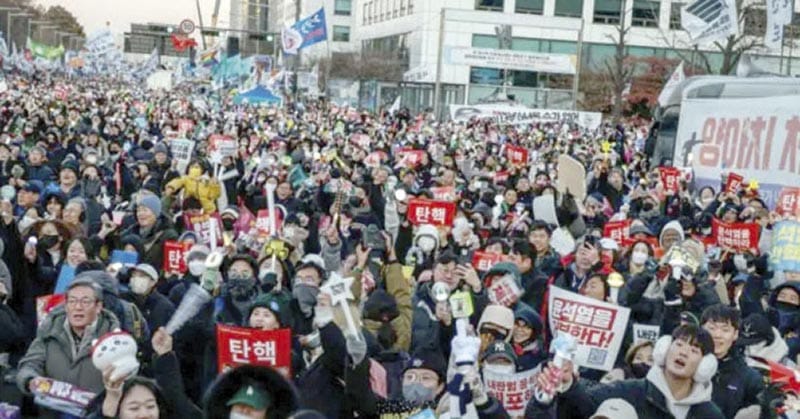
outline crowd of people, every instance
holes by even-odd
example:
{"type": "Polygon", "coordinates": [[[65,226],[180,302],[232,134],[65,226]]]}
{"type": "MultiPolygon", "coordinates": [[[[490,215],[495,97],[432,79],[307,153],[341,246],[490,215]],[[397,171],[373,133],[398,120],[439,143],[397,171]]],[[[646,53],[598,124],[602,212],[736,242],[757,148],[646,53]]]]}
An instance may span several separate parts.
{"type": "Polygon", "coordinates": [[[681,175],[677,189],[665,188],[658,165],[649,160],[646,121],[632,120],[589,129],[564,121],[512,126],[484,120],[457,123],[407,111],[368,113],[322,101],[291,101],[281,107],[234,105],[232,98],[188,82],[168,91],[148,91],[108,79],[8,78],[9,90],[0,99],[0,372],[20,392],[13,400],[25,417],[74,417],[40,401],[39,393],[54,381],[68,383],[93,395],[80,416],[124,418],[422,418],[426,417],[531,418],[767,418],[796,416],[792,395],[770,379],[776,364],[794,370],[800,348],[800,274],[772,271],[769,232],[781,219],[746,182],[736,192],[717,187],[696,188],[689,177],[681,175]],[[575,357],[586,336],[552,329],[549,299],[556,288],[631,312],[611,370],[587,368],[575,357]],[[257,365],[219,366],[218,326],[291,332],[290,368],[282,370],[257,365]],[[757,223],[761,236],[760,247],[747,251],[718,247],[711,237],[712,221],[757,223]],[[98,340],[111,333],[130,334],[136,347],[133,373],[120,374],[122,364],[97,369],[98,340]],[[485,378],[529,373],[534,391],[513,406],[485,378]],[[409,204],[420,198],[455,203],[451,221],[421,223],[409,204]],[[561,156],[570,156],[585,168],[585,197],[558,187],[561,156]],[[604,234],[608,222],[630,220],[624,240],[604,234]],[[656,327],[654,339],[637,339],[633,325],[656,327]],[[525,149],[527,159],[520,163],[506,153],[509,146],[525,149]],[[473,263],[476,253],[497,255],[489,267],[473,263]],[[184,138],[195,144],[186,156],[172,145],[184,138]],[[53,96],[54,84],[69,85],[67,99],[53,96]],[[171,260],[170,244],[180,243],[182,260],[171,260]],[[236,147],[222,152],[229,139],[236,147]]]}

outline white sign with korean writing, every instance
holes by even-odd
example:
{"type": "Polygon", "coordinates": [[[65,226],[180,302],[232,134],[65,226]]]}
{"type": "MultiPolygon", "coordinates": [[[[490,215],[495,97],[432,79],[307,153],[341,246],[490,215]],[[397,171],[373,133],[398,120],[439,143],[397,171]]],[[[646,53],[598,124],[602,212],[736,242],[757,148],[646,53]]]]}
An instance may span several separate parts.
{"type": "Polygon", "coordinates": [[[607,371],[612,370],[623,340],[631,309],[600,301],[565,290],[555,286],[549,286],[548,314],[550,330],[554,335],[558,332],[567,333],[575,337],[578,343],[575,361],[579,366],[607,371]]]}
{"type": "Polygon", "coordinates": [[[192,156],[193,149],[195,144],[193,141],[186,139],[173,139],[169,141],[171,154],[178,163],[178,169],[181,173],[185,173],[192,156]]]}
{"type": "Polygon", "coordinates": [[[655,343],[660,335],[660,325],[648,325],[644,324],[634,323],[632,327],[633,327],[633,344],[635,345],[641,342],[645,341],[649,341],[655,343]]]}
{"type": "Polygon", "coordinates": [[[535,123],[573,123],[585,128],[592,129],[598,128],[602,121],[602,114],[598,112],[588,112],[552,109],[537,109],[524,106],[515,106],[503,104],[479,104],[475,105],[450,105],[451,119],[456,122],[466,122],[473,118],[495,121],[500,124],[515,125],[525,125],[535,123]]]}
{"type": "Polygon", "coordinates": [[[576,55],[566,54],[534,53],[533,52],[487,48],[459,47],[454,47],[449,50],[448,64],[466,65],[480,67],[526,71],[563,74],[576,74],[576,55]]]}
{"type": "Polygon", "coordinates": [[[533,398],[536,384],[536,369],[530,370],[513,374],[503,374],[487,370],[484,370],[483,375],[484,382],[487,392],[497,400],[504,408],[510,417],[515,418],[523,418],[528,401],[533,398]]]}

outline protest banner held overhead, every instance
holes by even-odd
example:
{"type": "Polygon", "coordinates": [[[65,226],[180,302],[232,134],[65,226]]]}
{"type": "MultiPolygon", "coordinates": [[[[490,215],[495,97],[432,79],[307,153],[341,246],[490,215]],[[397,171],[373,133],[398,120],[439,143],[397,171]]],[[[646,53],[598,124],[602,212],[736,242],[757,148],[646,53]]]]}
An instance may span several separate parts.
{"type": "Polygon", "coordinates": [[[771,261],[774,269],[778,271],[800,272],[800,222],[789,220],[779,222],[773,227],[772,238],[772,244],[770,252],[771,261]]]}
{"type": "Polygon", "coordinates": [[[247,364],[273,367],[286,377],[291,377],[291,330],[283,329],[267,331],[255,329],[221,325],[217,324],[216,329],[218,361],[217,363],[220,373],[241,364],[247,364]]]}
{"type": "Polygon", "coordinates": [[[454,202],[430,200],[415,198],[408,201],[408,210],[407,215],[409,222],[415,225],[428,224],[439,226],[451,226],[456,212],[456,206],[454,202]]]}

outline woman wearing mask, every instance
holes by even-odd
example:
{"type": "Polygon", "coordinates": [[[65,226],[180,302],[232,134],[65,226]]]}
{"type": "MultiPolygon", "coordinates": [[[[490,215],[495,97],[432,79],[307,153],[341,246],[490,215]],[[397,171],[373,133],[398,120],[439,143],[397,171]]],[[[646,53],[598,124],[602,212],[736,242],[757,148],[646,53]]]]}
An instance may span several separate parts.
{"type": "Polygon", "coordinates": [[[647,242],[641,241],[636,241],[631,247],[631,251],[627,258],[622,260],[617,264],[616,269],[619,272],[625,277],[626,281],[635,275],[642,273],[645,269],[645,265],[653,256],[653,251],[651,246],[647,242]]]}
{"type": "Polygon", "coordinates": [[[607,373],[601,380],[601,384],[605,384],[630,379],[640,379],[645,378],[649,370],[653,364],[653,351],[654,343],[648,340],[644,340],[630,347],[626,353],[624,360],[624,365],[620,368],[616,368],[607,373]]]}
{"type": "Polygon", "coordinates": [[[38,222],[31,227],[31,233],[24,246],[24,255],[26,271],[26,276],[29,280],[25,281],[20,292],[24,302],[23,319],[31,331],[35,330],[36,319],[35,302],[37,297],[52,294],[55,288],[57,278],[64,260],[65,244],[70,238],[68,229],[59,221],[51,220],[38,222]]]}
{"type": "Polygon", "coordinates": [[[512,344],[517,360],[517,371],[526,371],[537,367],[540,363],[548,358],[548,355],[544,349],[543,344],[543,339],[540,338],[543,330],[543,323],[540,316],[533,310],[524,306],[519,306],[515,312],[515,324],[512,333],[512,344]]]}

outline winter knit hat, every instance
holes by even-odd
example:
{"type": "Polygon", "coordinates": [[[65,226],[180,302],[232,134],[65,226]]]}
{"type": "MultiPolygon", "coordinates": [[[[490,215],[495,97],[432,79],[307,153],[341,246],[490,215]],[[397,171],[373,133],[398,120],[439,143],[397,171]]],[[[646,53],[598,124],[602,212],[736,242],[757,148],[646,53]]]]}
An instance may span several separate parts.
{"type": "Polygon", "coordinates": [[[139,199],[139,205],[147,208],[158,218],[161,214],[161,207],[162,209],[161,201],[158,196],[150,194],[144,194],[139,199]]]}
{"type": "Polygon", "coordinates": [[[484,309],[479,321],[477,330],[480,331],[483,325],[488,323],[502,328],[509,331],[506,338],[508,341],[511,337],[511,332],[514,326],[514,312],[509,308],[501,305],[491,304],[484,309]]]}

